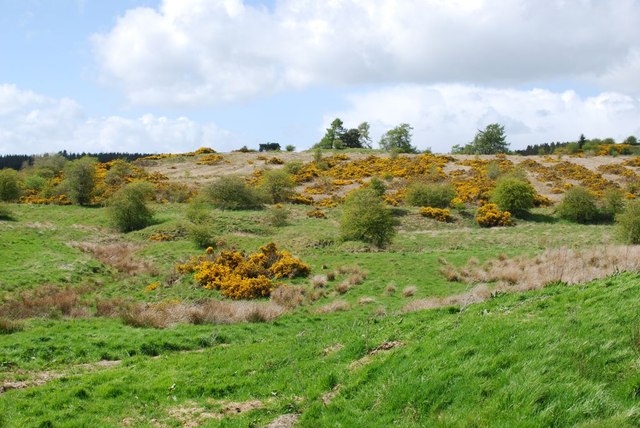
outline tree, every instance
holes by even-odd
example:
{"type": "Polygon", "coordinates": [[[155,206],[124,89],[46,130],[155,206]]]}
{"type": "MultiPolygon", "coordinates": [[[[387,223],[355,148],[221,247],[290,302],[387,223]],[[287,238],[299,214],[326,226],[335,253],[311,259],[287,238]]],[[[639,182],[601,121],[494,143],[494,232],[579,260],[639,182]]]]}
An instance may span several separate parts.
{"type": "Polygon", "coordinates": [[[369,122],[363,122],[358,126],[357,130],[359,134],[359,143],[361,148],[371,148],[370,127],[369,122]]]}
{"type": "Polygon", "coordinates": [[[342,120],[336,117],[332,122],[329,128],[327,128],[326,133],[318,144],[315,146],[322,149],[337,149],[342,148],[342,142],[341,138],[345,131],[342,120]]]}
{"type": "Polygon", "coordinates": [[[416,153],[417,149],[411,145],[411,139],[412,137],[411,132],[413,128],[408,123],[403,123],[398,126],[386,132],[382,137],[379,143],[382,149],[389,151],[394,151],[400,153],[416,153]]]}
{"type": "Polygon", "coordinates": [[[585,134],[581,134],[577,143],[578,147],[578,148],[582,150],[584,146],[587,142],[588,141],[584,135],[585,134]]]}
{"type": "Polygon", "coordinates": [[[17,171],[13,169],[2,169],[0,172],[0,201],[13,201],[17,200],[20,196],[20,185],[17,171]]]}
{"type": "Polygon", "coordinates": [[[144,182],[135,182],[127,185],[116,192],[108,201],[108,213],[112,223],[120,232],[128,232],[145,228],[150,225],[153,219],[153,212],[146,206],[146,201],[150,198],[153,193],[153,189],[150,183],[144,182]]]}
{"type": "Polygon", "coordinates": [[[357,240],[371,243],[379,247],[383,247],[390,243],[395,233],[394,227],[396,223],[390,211],[385,205],[374,189],[365,188],[352,193],[347,199],[343,207],[343,211],[340,224],[340,229],[343,239],[348,240],[357,240]]]}
{"type": "Polygon", "coordinates": [[[626,207],[622,213],[616,216],[616,223],[618,235],[624,242],[634,245],[640,244],[640,201],[635,200],[633,201],[629,201],[626,207]]]}
{"type": "Polygon", "coordinates": [[[507,153],[509,144],[506,141],[506,137],[504,131],[504,126],[496,123],[487,125],[486,130],[478,130],[473,142],[471,144],[470,151],[474,154],[486,154],[507,153]]]}
{"type": "Polygon", "coordinates": [[[638,145],[638,141],[636,137],[632,135],[628,137],[623,141],[623,144],[626,144],[634,146],[638,145]]]}
{"type": "Polygon", "coordinates": [[[65,185],[67,189],[69,198],[75,203],[82,205],[88,205],[91,201],[95,187],[96,159],[89,157],[82,157],[82,158],[69,162],[65,166],[64,170],[65,180],[65,185]]]}

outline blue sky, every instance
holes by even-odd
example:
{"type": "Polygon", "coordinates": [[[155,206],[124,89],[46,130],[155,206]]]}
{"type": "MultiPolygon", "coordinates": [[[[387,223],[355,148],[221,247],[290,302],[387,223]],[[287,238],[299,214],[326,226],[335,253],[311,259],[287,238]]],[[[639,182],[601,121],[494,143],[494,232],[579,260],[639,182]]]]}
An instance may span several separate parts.
{"type": "Polygon", "coordinates": [[[316,143],[334,117],[341,117],[349,128],[370,121],[374,142],[387,130],[405,121],[413,126],[414,145],[443,153],[472,139],[476,130],[496,121],[505,125],[513,149],[536,143],[572,140],[578,136],[623,138],[640,134],[640,49],[639,0],[585,2],[552,0],[548,2],[493,0],[334,0],[323,2],[308,0],[152,0],[0,0],[0,154],[53,152],[58,150],[180,152],[207,145],[222,151],[272,141],[305,149],[316,143]]]}

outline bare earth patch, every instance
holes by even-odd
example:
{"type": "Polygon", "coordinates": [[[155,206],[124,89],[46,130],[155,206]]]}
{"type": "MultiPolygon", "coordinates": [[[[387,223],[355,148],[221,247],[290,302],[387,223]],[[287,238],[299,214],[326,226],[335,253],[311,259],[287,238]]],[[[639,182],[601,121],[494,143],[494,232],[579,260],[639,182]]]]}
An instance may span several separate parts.
{"type": "Polygon", "coordinates": [[[206,423],[207,420],[214,419],[219,420],[225,417],[237,415],[258,409],[264,408],[265,404],[260,400],[253,400],[241,402],[237,402],[212,400],[211,403],[223,406],[218,410],[208,410],[202,407],[196,405],[196,403],[190,402],[185,405],[169,409],[167,413],[171,417],[179,421],[183,427],[192,428],[198,427],[206,423]]]}
{"type": "Polygon", "coordinates": [[[293,428],[297,422],[299,418],[299,414],[286,414],[280,416],[275,419],[269,424],[265,428],[293,428]]]}
{"type": "Polygon", "coordinates": [[[373,360],[373,356],[377,354],[389,351],[404,344],[400,341],[388,341],[390,342],[385,342],[368,352],[368,354],[361,358],[357,360],[352,362],[349,366],[349,370],[354,370],[362,367],[372,362],[373,360]]]}

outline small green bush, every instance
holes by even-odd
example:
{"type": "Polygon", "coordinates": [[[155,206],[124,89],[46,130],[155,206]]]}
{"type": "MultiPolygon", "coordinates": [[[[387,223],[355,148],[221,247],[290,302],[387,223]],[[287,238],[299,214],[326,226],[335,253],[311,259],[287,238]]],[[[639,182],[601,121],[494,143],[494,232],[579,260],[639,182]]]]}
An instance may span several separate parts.
{"type": "Polygon", "coordinates": [[[295,183],[286,171],[280,169],[278,170],[274,170],[266,171],[263,176],[259,188],[264,194],[266,199],[272,203],[279,203],[287,201],[294,191],[295,183]]]}
{"type": "Polygon", "coordinates": [[[396,222],[392,216],[391,210],[386,207],[379,196],[371,189],[365,188],[352,193],[347,199],[343,207],[343,211],[340,224],[340,231],[344,240],[357,240],[374,244],[379,247],[383,247],[390,243],[396,231],[394,227],[396,222]]]}
{"type": "Polygon", "coordinates": [[[239,210],[252,209],[261,208],[263,204],[261,195],[255,189],[250,187],[240,176],[223,176],[204,190],[207,198],[215,207],[220,209],[239,210]]]}
{"type": "Polygon", "coordinates": [[[187,219],[191,222],[195,224],[199,224],[207,222],[211,220],[210,208],[206,202],[205,198],[201,193],[194,198],[190,201],[185,211],[185,215],[187,219]]]}
{"type": "Polygon", "coordinates": [[[369,184],[369,188],[373,190],[378,196],[382,197],[385,193],[387,189],[385,184],[384,183],[381,179],[377,177],[373,177],[370,181],[369,184]]]}
{"type": "Polygon", "coordinates": [[[205,223],[190,224],[187,230],[188,236],[196,246],[200,248],[215,247],[216,243],[216,237],[214,233],[214,228],[212,224],[208,222],[203,222],[205,223]]]}
{"type": "Polygon", "coordinates": [[[534,206],[536,192],[532,185],[527,181],[512,177],[504,177],[499,179],[491,195],[491,201],[496,204],[501,211],[508,211],[516,217],[520,217],[526,215],[530,209],[534,206]]]}
{"type": "Polygon", "coordinates": [[[455,188],[449,183],[431,183],[415,182],[407,188],[406,199],[407,203],[412,206],[441,208],[445,208],[449,207],[452,200],[455,196],[455,188]]]}
{"type": "Polygon", "coordinates": [[[620,214],[624,210],[625,206],[625,202],[624,193],[619,189],[609,189],[605,191],[602,199],[601,204],[600,210],[601,216],[604,220],[611,221],[615,219],[616,215],[620,214]]]}
{"type": "Polygon", "coordinates": [[[0,201],[6,201],[10,202],[19,199],[21,190],[20,185],[19,179],[17,171],[13,169],[8,168],[0,170],[0,201]]]}
{"type": "Polygon", "coordinates": [[[292,161],[294,162],[289,162],[284,165],[282,169],[291,175],[294,175],[301,171],[301,168],[302,170],[304,164],[302,162],[298,161],[292,161]]]}
{"type": "Polygon", "coordinates": [[[280,205],[276,205],[268,211],[268,220],[269,224],[275,227],[282,227],[288,225],[289,212],[286,208],[280,205]]]}
{"type": "Polygon", "coordinates": [[[113,225],[121,232],[128,232],[145,228],[153,222],[153,212],[147,207],[146,202],[153,194],[153,188],[149,183],[143,182],[138,182],[129,184],[118,191],[110,198],[107,204],[109,217],[113,225]]]}
{"type": "Polygon", "coordinates": [[[34,175],[29,175],[25,178],[24,183],[25,188],[39,192],[44,189],[47,184],[47,180],[39,175],[33,174],[34,175]]]}
{"type": "Polygon", "coordinates": [[[556,211],[559,217],[573,222],[582,223],[588,223],[597,219],[599,212],[596,203],[596,197],[583,187],[576,186],[566,191],[563,201],[559,205],[556,211]]]}
{"type": "Polygon", "coordinates": [[[4,204],[0,204],[0,220],[10,220],[14,217],[13,216],[12,212],[9,207],[4,204]]]}
{"type": "Polygon", "coordinates": [[[616,216],[616,223],[618,235],[624,242],[635,245],[640,244],[640,200],[635,200],[628,202],[624,210],[616,216]]]}
{"type": "Polygon", "coordinates": [[[287,145],[285,149],[288,152],[294,152],[295,150],[295,146],[293,145],[287,145]]]}
{"type": "Polygon", "coordinates": [[[96,181],[96,159],[89,157],[85,157],[69,162],[65,166],[64,170],[65,182],[65,188],[67,189],[69,198],[75,203],[79,205],[86,205],[90,204],[94,192],[96,181]]]}

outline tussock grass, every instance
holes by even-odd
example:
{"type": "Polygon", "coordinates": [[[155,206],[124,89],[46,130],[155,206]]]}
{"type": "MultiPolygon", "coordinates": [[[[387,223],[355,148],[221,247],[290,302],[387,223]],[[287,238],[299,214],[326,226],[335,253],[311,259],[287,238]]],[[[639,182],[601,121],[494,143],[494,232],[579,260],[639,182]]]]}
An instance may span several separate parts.
{"type": "Polygon", "coordinates": [[[155,304],[145,304],[141,303],[132,305],[120,316],[125,324],[138,327],[166,328],[176,324],[229,324],[247,322],[266,322],[271,321],[284,313],[286,309],[272,302],[224,301],[211,300],[204,303],[197,304],[177,303],[170,302],[155,304]]]}
{"type": "Polygon", "coordinates": [[[147,274],[152,274],[155,270],[153,264],[146,260],[140,260],[135,256],[135,252],[139,250],[140,245],[128,242],[123,242],[107,244],[92,243],[86,242],[72,242],[69,244],[73,247],[89,253],[98,260],[104,264],[112,267],[119,271],[132,275],[147,274]]]}
{"type": "Polygon", "coordinates": [[[52,285],[45,285],[33,290],[20,293],[16,298],[8,301],[0,306],[0,312],[4,317],[14,319],[23,319],[36,317],[81,316],[87,314],[83,309],[83,305],[80,300],[81,295],[84,290],[68,287],[64,288],[52,285]]]}
{"type": "Polygon", "coordinates": [[[500,293],[509,293],[540,289],[550,284],[559,283],[570,285],[580,284],[614,275],[623,272],[640,272],[640,246],[619,246],[604,246],[600,248],[584,250],[574,250],[566,248],[551,249],[533,258],[523,256],[511,258],[501,255],[496,259],[481,265],[474,259],[463,268],[457,269],[445,261],[440,271],[450,281],[460,281],[470,284],[479,284],[468,292],[451,296],[425,299],[414,301],[404,307],[405,312],[454,305],[462,306],[483,301],[500,293]],[[491,289],[485,283],[496,283],[491,289]]]}
{"type": "Polygon", "coordinates": [[[306,288],[299,286],[280,286],[271,292],[270,299],[275,304],[285,308],[292,309],[297,307],[303,304],[306,296],[306,288]]]}
{"type": "Polygon", "coordinates": [[[322,306],[318,308],[316,312],[324,314],[329,313],[341,311],[346,311],[350,309],[350,304],[343,300],[336,300],[332,302],[322,306]]]}

